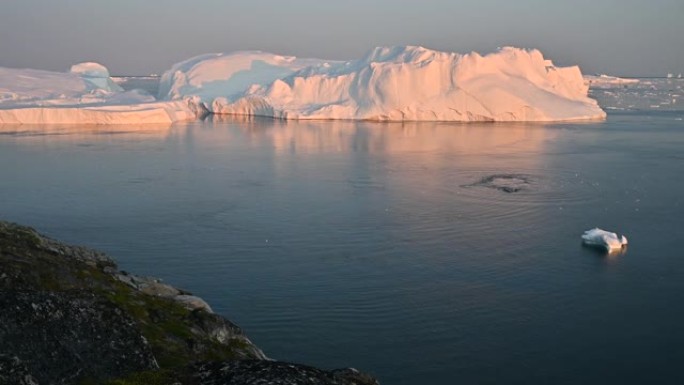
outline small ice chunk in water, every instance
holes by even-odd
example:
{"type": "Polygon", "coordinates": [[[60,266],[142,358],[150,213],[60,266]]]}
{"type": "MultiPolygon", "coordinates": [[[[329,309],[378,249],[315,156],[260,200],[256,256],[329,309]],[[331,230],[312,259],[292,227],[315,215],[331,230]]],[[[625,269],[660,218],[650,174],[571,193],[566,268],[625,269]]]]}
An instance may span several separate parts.
{"type": "Polygon", "coordinates": [[[592,246],[604,248],[609,252],[619,250],[626,246],[628,242],[626,237],[624,235],[619,237],[616,233],[609,232],[598,228],[595,228],[590,230],[586,230],[582,236],[583,243],[588,246],[592,246]]]}

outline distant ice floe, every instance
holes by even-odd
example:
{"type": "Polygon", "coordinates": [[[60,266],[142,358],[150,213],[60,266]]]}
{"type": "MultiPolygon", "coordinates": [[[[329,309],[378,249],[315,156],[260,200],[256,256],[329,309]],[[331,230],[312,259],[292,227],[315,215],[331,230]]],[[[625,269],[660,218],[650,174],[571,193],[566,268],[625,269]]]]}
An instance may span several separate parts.
{"type": "Polygon", "coordinates": [[[97,63],[88,62],[74,65],[68,73],[28,69],[0,68],[0,124],[137,124],[144,123],[167,124],[183,120],[195,119],[196,115],[191,106],[185,101],[170,101],[158,102],[155,97],[142,90],[125,91],[112,80],[106,67],[97,63]]]}
{"type": "Polygon", "coordinates": [[[582,236],[582,240],[585,245],[595,247],[602,248],[609,252],[612,252],[621,250],[628,244],[627,238],[623,235],[619,237],[616,233],[609,232],[598,228],[595,228],[590,230],[585,231],[582,236]]]}
{"type": "Polygon", "coordinates": [[[613,88],[617,86],[639,83],[639,79],[631,78],[623,78],[603,74],[599,75],[585,75],[584,78],[585,82],[589,87],[594,88],[613,88]]]}
{"type": "Polygon", "coordinates": [[[315,59],[303,59],[254,51],[203,55],[178,63],[162,75],[158,98],[168,100],[190,100],[214,114],[247,115],[299,120],[433,121],[558,121],[603,119],[606,115],[596,102],[587,96],[588,88],[578,67],[557,67],[539,51],[508,47],[484,56],[477,53],[463,54],[436,51],[417,46],[377,47],[360,59],[341,62],[315,59]]]}
{"type": "Polygon", "coordinates": [[[684,92],[684,80],[673,78],[653,78],[631,79],[609,77],[605,77],[595,81],[586,80],[590,88],[590,96],[596,99],[603,109],[611,111],[655,111],[684,113],[684,100],[682,96],[684,92]]]}

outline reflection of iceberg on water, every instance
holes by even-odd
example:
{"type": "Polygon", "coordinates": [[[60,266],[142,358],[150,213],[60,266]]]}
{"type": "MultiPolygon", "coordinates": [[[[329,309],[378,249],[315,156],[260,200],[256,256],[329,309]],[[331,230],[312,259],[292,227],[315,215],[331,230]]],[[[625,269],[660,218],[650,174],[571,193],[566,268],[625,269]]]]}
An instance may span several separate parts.
{"type": "Polygon", "coordinates": [[[585,231],[582,236],[583,244],[594,247],[604,248],[609,252],[619,251],[628,244],[627,238],[623,235],[619,237],[616,233],[609,232],[598,228],[595,228],[590,230],[585,231]]]}

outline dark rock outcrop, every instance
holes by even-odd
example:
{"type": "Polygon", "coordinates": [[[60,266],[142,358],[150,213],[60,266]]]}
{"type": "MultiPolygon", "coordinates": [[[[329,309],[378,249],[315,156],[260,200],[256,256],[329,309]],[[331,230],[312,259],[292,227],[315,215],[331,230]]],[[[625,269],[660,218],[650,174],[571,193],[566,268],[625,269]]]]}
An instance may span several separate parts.
{"type": "Polygon", "coordinates": [[[269,360],[243,333],[240,328],[224,318],[211,312],[211,308],[201,299],[153,278],[140,277],[119,271],[115,263],[104,254],[82,247],[69,246],[40,235],[32,229],[0,221],[0,384],[118,384],[313,384],[348,385],[378,384],[373,378],[352,369],[326,371],[306,366],[269,360]]]}
{"type": "Polygon", "coordinates": [[[0,355],[0,384],[25,385],[37,385],[37,382],[26,365],[16,356],[12,357],[4,355],[0,355]]]}
{"type": "Polygon", "coordinates": [[[463,186],[466,187],[484,187],[501,191],[507,193],[515,193],[527,190],[532,186],[532,180],[529,175],[519,174],[495,174],[483,178],[478,182],[468,185],[463,186]]]}
{"type": "Polygon", "coordinates": [[[62,293],[31,291],[5,291],[0,299],[0,339],[2,352],[17,355],[27,361],[33,376],[44,381],[48,379],[60,379],[55,383],[70,383],[81,378],[115,378],[126,375],[129,371],[155,370],[158,366],[149,346],[136,327],[134,320],[113,303],[88,292],[73,291],[62,293]]]}

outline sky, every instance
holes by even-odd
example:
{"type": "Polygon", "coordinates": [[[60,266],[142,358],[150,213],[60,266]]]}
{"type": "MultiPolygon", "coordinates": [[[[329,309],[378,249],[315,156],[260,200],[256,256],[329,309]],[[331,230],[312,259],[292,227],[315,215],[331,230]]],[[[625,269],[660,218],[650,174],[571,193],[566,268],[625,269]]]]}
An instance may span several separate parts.
{"type": "Polygon", "coordinates": [[[603,73],[626,76],[663,76],[669,73],[684,73],[684,0],[296,0],[0,0],[0,66],[65,71],[75,62],[96,61],[106,65],[114,75],[140,75],[163,72],[174,63],[199,54],[240,50],[260,50],[289,55],[330,59],[356,59],[375,46],[396,45],[419,45],[438,50],[487,53],[508,45],[526,48],[538,48],[558,65],[580,65],[584,73],[603,73]]]}

